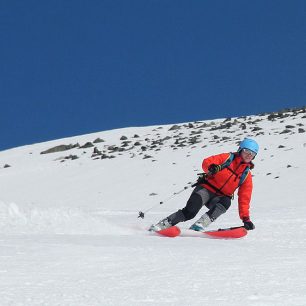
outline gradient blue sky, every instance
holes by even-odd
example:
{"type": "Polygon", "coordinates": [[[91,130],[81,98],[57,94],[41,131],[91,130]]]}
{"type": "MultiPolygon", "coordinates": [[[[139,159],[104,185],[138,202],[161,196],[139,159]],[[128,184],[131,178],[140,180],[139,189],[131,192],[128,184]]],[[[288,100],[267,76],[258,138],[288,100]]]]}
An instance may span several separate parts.
{"type": "Polygon", "coordinates": [[[0,150],[12,147],[91,132],[123,127],[172,123],[255,114],[306,105],[306,0],[300,0],[258,0],[254,1],[240,0],[185,0],[86,0],[26,0],[0,0],[0,101],[1,105],[0,120],[0,150]]]}

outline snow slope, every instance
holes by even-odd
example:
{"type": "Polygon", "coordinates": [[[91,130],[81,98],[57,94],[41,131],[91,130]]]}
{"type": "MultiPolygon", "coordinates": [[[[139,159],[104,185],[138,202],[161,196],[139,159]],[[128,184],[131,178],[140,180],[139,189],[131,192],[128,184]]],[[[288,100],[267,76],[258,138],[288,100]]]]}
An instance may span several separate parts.
{"type": "MultiPolygon", "coordinates": [[[[69,305],[85,306],[108,305],[200,305],[235,306],[244,305],[261,306],[306,305],[306,256],[305,223],[306,209],[304,197],[306,162],[305,108],[272,114],[180,124],[176,129],[171,126],[160,126],[119,129],[31,145],[0,152],[0,306],[69,305]],[[200,172],[202,160],[205,156],[235,150],[239,141],[247,136],[256,137],[261,149],[253,171],[255,187],[252,202],[251,217],[257,228],[241,240],[225,240],[191,237],[166,238],[155,236],[144,230],[152,223],[184,206],[191,192],[191,187],[162,204],[158,204],[196,180],[196,174],[200,172]],[[44,154],[40,153],[59,145],[78,144],[76,147],[66,151],[44,154]],[[105,141],[94,143],[94,147],[79,148],[88,142],[93,143],[98,137],[105,141]],[[146,211],[152,207],[143,219],[137,218],[139,210],[146,211]]],[[[210,229],[239,225],[236,198],[230,210],[212,225],[210,229]]],[[[188,228],[192,221],[182,224],[181,228],[188,228]]]]}

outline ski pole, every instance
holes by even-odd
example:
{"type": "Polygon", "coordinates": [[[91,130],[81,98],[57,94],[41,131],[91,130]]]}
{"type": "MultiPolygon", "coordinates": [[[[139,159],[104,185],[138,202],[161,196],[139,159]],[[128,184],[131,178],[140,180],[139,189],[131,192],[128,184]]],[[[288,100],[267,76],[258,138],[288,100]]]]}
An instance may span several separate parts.
{"type": "Polygon", "coordinates": [[[144,218],[145,214],[151,210],[159,205],[161,205],[170,200],[179,194],[183,192],[189,188],[192,187],[194,187],[204,182],[205,179],[207,178],[208,174],[204,173],[200,173],[197,182],[194,183],[189,186],[186,186],[182,189],[176,192],[174,192],[174,194],[170,196],[163,201],[159,202],[161,203],[156,204],[149,208],[145,211],[139,211],[138,219],[139,218],[145,219],[144,218]]]}
{"type": "Polygon", "coordinates": [[[144,211],[139,211],[138,219],[139,218],[145,219],[144,218],[145,214],[151,210],[159,205],[161,205],[165,203],[166,202],[167,202],[179,194],[186,190],[190,187],[192,186],[185,186],[185,187],[177,192],[173,192],[175,193],[164,200],[160,202],[159,203],[152,206],[143,212],[144,211]]]}

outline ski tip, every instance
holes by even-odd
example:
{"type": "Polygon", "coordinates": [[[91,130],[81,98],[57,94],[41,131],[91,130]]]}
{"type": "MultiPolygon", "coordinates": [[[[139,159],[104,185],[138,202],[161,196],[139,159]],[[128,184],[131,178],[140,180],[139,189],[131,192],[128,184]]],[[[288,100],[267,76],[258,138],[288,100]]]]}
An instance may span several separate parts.
{"type": "Polygon", "coordinates": [[[178,236],[179,234],[180,236],[181,231],[177,226],[173,226],[159,231],[156,231],[157,234],[164,236],[173,238],[178,236]]]}
{"type": "Polygon", "coordinates": [[[220,229],[216,231],[206,231],[205,234],[211,237],[215,238],[232,239],[237,238],[241,238],[247,235],[248,231],[243,227],[235,227],[237,228],[221,229],[220,229]]]}

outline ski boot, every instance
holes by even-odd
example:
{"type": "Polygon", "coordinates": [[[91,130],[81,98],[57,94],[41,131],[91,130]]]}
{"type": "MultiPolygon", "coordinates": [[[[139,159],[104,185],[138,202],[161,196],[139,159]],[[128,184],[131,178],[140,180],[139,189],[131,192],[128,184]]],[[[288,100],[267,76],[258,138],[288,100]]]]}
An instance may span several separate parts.
{"type": "Polygon", "coordinates": [[[191,230],[197,231],[204,232],[205,230],[212,222],[211,218],[209,217],[207,213],[205,213],[205,214],[201,216],[201,218],[192,225],[190,227],[191,230]]]}
{"type": "Polygon", "coordinates": [[[168,218],[164,218],[166,219],[163,219],[156,224],[151,226],[149,229],[149,231],[153,231],[157,232],[168,228],[172,226],[173,225],[169,222],[168,218]]]}

